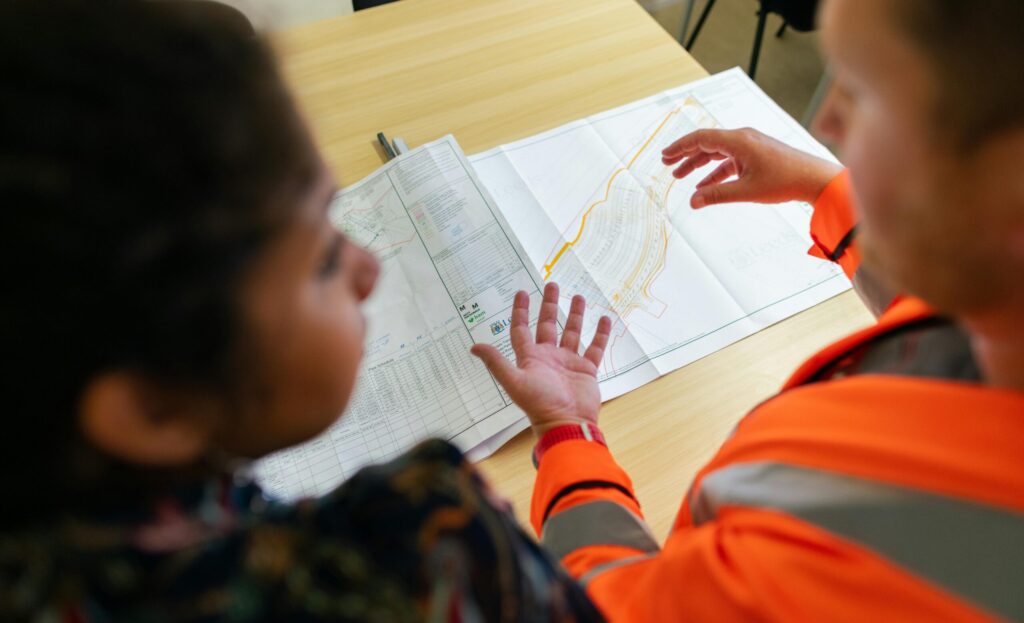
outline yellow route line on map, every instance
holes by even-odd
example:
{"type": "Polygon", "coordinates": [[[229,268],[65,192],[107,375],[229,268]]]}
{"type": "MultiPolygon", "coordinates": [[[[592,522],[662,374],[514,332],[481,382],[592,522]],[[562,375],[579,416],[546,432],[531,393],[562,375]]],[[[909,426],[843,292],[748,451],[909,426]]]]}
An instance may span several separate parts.
{"type": "Polygon", "coordinates": [[[651,275],[647,282],[643,285],[641,291],[644,296],[651,297],[649,289],[656,277],[658,276],[665,266],[667,253],[667,247],[669,236],[667,233],[663,232],[663,248],[660,261],[655,270],[651,272],[651,275]]]}
{"type": "MultiPolygon", "coordinates": [[[[622,290],[627,290],[632,288],[634,280],[639,276],[643,266],[642,261],[634,266],[632,271],[622,284],[622,290]]],[[[647,255],[646,251],[651,245],[648,239],[645,236],[643,244],[645,251],[641,255],[642,257],[647,255]]],[[[646,200],[651,203],[655,203],[654,199],[651,196],[651,189],[648,189],[646,200]]]]}
{"type": "Polygon", "coordinates": [[[583,215],[579,229],[573,240],[564,244],[554,256],[550,263],[544,265],[544,280],[549,279],[552,270],[568,248],[575,245],[581,238],[589,214],[596,206],[607,201],[610,193],[611,186],[617,175],[630,168],[672,116],[679,112],[681,108],[677,107],[666,115],[662,121],[646,140],[626,166],[615,171],[608,180],[603,198],[589,206],[583,215]]]}

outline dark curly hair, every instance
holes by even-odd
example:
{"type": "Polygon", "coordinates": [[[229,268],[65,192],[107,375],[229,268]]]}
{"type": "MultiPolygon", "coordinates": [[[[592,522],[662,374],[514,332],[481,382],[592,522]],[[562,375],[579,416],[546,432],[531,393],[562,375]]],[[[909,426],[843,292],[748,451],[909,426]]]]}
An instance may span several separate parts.
{"type": "Polygon", "coordinates": [[[170,387],[227,396],[237,394],[248,372],[240,354],[245,323],[238,301],[239,287],[252,261],[295,216],[295,198],[312,183],[316,168],[313,149],[268,49],[236,15],[194,2],[179,3],[132,0],[0,0],[0,264],[3,268],[0,338],[8,372],[2,375],[3,429],[0,433],[0,484],[5,502],[0,523],[37,519],[125,493],[107,482],[91,482],[81,474],[77,403],[89,380],[108,370],[128,370],[170,387]]]}

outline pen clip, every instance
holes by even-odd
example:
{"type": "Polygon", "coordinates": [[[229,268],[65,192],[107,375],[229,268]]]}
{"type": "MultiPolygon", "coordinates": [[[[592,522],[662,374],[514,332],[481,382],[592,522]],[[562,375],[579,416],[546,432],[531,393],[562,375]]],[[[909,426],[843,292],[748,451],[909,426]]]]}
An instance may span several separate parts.
{"type": "Polygon", "coordinates": [[[387,138],[383,132],[377,132],[377,139],[382,147],[385,154],[387,160],[390,160],[396,157],[396,153],[387,138]]]}

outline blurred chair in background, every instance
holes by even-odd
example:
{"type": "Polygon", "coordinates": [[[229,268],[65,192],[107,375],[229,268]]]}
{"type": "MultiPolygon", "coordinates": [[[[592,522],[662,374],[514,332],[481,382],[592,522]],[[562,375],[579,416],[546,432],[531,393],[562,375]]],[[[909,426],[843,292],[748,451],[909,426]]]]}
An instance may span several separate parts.
{"type": "MultiPolygon", "coordinates": [[[[758,15],[758,24],[756,29],[750,63],[748,69],[749,77],[755,79],[768,14],[773,13],[780,15],[784,21],[776,33],[776,37],[782,37],[788,26],[798,31],[805,32],[814,29],[814,20],[819,0],[759,0],[758,15]]],[[[715,4],[717,0],[708,0],[689,38],[685,44],[685,49],[690,50],[694,44],[707,18],[715,4]]],[[[681,40],[685,38],[685,22],[681,40]]]]}

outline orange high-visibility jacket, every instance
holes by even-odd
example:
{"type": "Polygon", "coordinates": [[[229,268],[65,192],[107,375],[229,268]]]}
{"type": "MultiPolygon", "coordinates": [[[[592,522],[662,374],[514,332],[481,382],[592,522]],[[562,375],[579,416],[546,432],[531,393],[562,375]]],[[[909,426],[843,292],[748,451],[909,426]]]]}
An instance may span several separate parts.
{"type": "MultiPolygon", "coordinates": [[[[580,582],[612,621],[854,621],[859,622],[1024,620],[1024,394],[981,385],[964,332],[914,299],[900,299],[871,327],[826,348],[803,364],[776,395],[749,413],[691,485],[666,543],[659,547],[643,520],[630,480],[603,445],[585,440],[564,441],[549,448],[540,459],[530,519],[543,543],[580,582]]],[[[838,261],[851,277],[859,265],[846,174],[832,181],[814,206],[812,254],[838,261]]]]}

